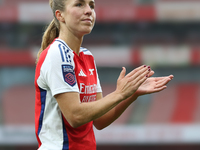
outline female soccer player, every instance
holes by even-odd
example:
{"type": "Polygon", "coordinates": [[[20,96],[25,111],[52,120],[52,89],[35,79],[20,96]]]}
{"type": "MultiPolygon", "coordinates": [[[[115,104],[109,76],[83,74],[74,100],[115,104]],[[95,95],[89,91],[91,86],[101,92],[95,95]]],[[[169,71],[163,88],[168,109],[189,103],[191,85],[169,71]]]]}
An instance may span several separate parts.
{"type": "Polygon", "coordinates": [[[147,66],[143,65],[135,69],[126,75],[126,69],[123,67],[118,79],[117,82],[116,90],[108,95],[103,97],[94,59],[90,51],[81,47],[83,36],[90,33],[94,25],[96,16],[94,10],[95,4],[94,0],[50,0],[50,5],[54,14],[54,18],[44,34],[40,51],[38,52],[38,56],[35,77],[36,98],[35,107],[35,121],[36,135],[39,145],[39,150],[96,150],[96,143],[93,129],[93,125],[100,130],[108,126],[119,117],[130,104],[136,100],[138,96],[160,91],[166,88],[166,84],[174,77],[172,75],[165,77],[160,77],[154,78],[150,77],[155,73],[147,66]]]}

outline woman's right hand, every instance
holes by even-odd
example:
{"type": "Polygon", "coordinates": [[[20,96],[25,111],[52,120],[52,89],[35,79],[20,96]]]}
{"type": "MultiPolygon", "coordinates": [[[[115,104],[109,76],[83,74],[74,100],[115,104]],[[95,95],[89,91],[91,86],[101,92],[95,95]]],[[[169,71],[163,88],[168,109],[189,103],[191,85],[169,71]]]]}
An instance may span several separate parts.
{"type": "Polygon", "coordinates": [[[124,100],[126,99],[135,93],[141,84],[147,79],[148,75],[151,70],[150,67],[145,66],[147,65],[143,65],[135,69],[126,75],[126,68],[124,67],[122,67],[122,70],[117,81],[117,87],[115,92],[116,92],[123,97],[120,98],[124,100]]]}

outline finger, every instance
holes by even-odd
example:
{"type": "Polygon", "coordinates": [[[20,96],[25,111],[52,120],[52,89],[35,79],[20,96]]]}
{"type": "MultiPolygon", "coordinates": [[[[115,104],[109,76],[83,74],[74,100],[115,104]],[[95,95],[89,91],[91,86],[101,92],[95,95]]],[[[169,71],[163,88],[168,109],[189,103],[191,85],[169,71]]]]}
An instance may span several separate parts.
{"type": "Polygon", "coordinates": [[[170,81],[172,80],[169,78],[165,78],[157,82],[156,87],[158,87],[156,88],[161,87],[165,85],[170,81]]]}
{"type": "Polygon", "coordinates": [[[142,70],[144,71],[145,70],[149,68],[145,65],[143,65],[133,70],[129,73],[128,72],[127,77],[131,77],[132,76],[139,71],[142,70]]]}
{"type": "Polygon", "coordinates": [[[146,79],[148,76],[148,75],[151,71],[150,67],[149,69],[145,70],[146,71],[142,70],[139,71],[132,77],[137,79],[134,80],[137,82],[143,78],[145,77],[146,79]]]}
{"type": "Polygon", "coordinates": [[[161,79],[170,78],[171,80],[175,77],[172,75],[168,75],[170,76],[158,77],[154,78],[156,79],[156,81],[161,79]]]}
{"type": "Polygon", "coordinates": [[[124,67],[122,67],[122,70],[118,78],[118,80],[119,80],[123,79],[126,73],[126,68],[124,67]]]}
{"type": "Polygon", "coordinates": [[[175,77],[173,75],[169,75],[169,78],[172,79],[175,77]]]}
{"type": "Polygon", "coordinates": [[[136,83],[144,77],[148,77],[148,75],[151,70],[150,68],[146,67],[142,68],[142,69],[138,71],[130,77],[129,81],[132,82],[132,81],[136,83]]]}
{"type": "Polygon", "coordinates": [[[148,75],[148,77],[150,77],[155,73],[152,69],[148,75]]]}
{"type": "Polygon", "coordinates": [[[154,89],[155,90],[151,93],[159,92],[167,88],[167,86],[164,86],[154,89]]]}
{"type": "Polygon", "coordinates": [[[133,84],[136,84],[134,85],[138,87],[149,77],[147,75],[149,71],[150,70],[148,70],[144,72],[140,75],[134,80],[133,84]]]}

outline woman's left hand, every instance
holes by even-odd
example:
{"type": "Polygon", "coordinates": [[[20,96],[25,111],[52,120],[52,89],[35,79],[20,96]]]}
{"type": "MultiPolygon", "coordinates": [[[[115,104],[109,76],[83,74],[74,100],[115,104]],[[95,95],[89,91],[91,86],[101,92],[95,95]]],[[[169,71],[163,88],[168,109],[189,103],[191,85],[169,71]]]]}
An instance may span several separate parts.
{"type": "Polygon", "coordinates": [[[166,84],[173,79],[173,77],[175,76],[171,75],[164,77],[151,77],[154,73],[154,71],[151,71],[148,76],[150,77],[137,89],[137,90],[135,94],[138,96],[139,96],[152,93],[158,92],[163,90],[167,87],[166,84]]]}

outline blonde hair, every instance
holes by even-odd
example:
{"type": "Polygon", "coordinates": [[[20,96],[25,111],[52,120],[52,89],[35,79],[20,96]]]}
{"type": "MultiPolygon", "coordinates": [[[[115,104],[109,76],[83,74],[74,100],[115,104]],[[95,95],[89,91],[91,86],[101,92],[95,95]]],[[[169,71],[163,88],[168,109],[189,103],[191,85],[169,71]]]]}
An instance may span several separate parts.
{"type": "Polygon", "coordinates": [[[36,63],[38,62],[40,55],[44,49],[45,50],[53,41],[53,40],[59,36],[60,25],[58,20],[55,15],[55,11],[57,10],[64,11],[65,7],[65,4],[66,0],[49,0],[49,4],[52,10],[54,17],[54,18],[48,26],[45,31],[42,39],[41,47],[37,55],[37,58],[36,63]]]}

